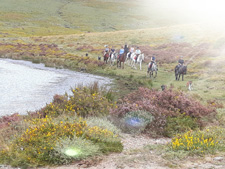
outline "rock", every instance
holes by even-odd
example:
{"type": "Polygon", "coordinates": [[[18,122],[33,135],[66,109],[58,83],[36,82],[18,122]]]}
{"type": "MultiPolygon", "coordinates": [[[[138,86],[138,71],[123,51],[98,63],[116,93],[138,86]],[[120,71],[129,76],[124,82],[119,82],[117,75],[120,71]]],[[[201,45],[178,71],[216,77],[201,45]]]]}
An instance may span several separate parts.
{"type": "Polygon", "coordinates": [[[223,157],[216,157],[212,160],[218,161],[222,161],[223,159],[223,157]]]}

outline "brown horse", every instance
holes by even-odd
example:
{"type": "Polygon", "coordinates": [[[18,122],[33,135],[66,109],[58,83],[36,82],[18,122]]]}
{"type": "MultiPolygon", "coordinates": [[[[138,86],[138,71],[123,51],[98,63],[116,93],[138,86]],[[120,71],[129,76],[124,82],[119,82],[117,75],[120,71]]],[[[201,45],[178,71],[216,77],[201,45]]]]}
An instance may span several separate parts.
{"type": "Polygon", "coordinates": [[[108,61],[110,54],[109,56],[109,52],[106,52],[103,57],[104,57],[104,61],[107,65],[107,61],[108,61]]]}
{"type": "Polygon", "coordinates": [[[124,63],[126,59],[127,53],[123,53],[122,55],[118,55],[117,60],[117,68],[119,63],[121,69],[121,62],[123,62],[123,67],[122,67],[124,70],[124,63]]]}

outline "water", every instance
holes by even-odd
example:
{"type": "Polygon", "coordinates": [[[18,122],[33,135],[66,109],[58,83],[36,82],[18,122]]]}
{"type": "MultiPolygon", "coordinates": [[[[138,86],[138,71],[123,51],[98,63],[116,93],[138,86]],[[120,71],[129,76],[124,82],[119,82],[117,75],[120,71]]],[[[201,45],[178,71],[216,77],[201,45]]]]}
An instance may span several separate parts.
{"type": "Polygon", "coordinates": [[[60,94],[71,93],[70,89],[75,86],[79,84],[87,85],[95,82],[96,81],[101,85],[109,86],[112,82],[109,78],[93,75],[85,73],[75,72],[63,69],[48,68],[43,65],[45,64],[34,64],[30,62],[26,61],[22,61],[6,59],[0,59],[0,116],[7,115],[14,113],[26,114],[29,111],[33,111],[38,110],[46,105],[46,104],[51,102],[55,94],[60,94]]]}

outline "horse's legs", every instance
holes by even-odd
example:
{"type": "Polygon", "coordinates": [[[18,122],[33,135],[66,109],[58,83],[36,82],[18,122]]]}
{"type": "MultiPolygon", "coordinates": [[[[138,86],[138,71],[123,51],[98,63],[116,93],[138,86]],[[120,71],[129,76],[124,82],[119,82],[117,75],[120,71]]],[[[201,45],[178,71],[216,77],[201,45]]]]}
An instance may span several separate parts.
{"type": "Polygon", "coordinates": [[[155,71],[155,79],[157,76],[157,71],[155,71]]]}
{"type": "Polygon", "coordinates": [[[184,81],[184,74],[182,74],[182,81],[184,81]]]}
{"type": "Polygon", "coordinates": [[[180,79],[180,73],[178,76],[178,82],[180,79]]]}

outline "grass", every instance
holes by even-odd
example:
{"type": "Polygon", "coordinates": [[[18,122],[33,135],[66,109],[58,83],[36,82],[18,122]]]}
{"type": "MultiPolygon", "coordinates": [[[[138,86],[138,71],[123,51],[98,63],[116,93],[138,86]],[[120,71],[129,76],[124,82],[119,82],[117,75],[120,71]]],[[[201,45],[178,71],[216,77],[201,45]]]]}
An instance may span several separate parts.
{"type": "Polygon", "coordinates": [[[176,9],[172,12],[161,4],[165,2],[159,2],[151,0],[142,2],[131,0],[129,2],[125,0],[118,1],[106,0],[100,0],[84,1],[80,0],[72,1],[60,1],[50,0],[46,1],[42,0],[35,0],[31,1],[21,0],[2,0],[0,10],[0,22],[4,25],[0,30],[1,32],[8,33],[7,36],[13,37],[14,36],[30,36],[39,35],[37,36],[50,35],[67,34],[83,32],[100,32],[124,30],[128,30],[148,28],[153,28],[165,26],[170,26],[178,24],[183,24],[190,23],[189,21],[183,20],[181,16],[177,15],[177,19],[174,18],[174,12],[180,13],[180,11],[176,9]]]}

